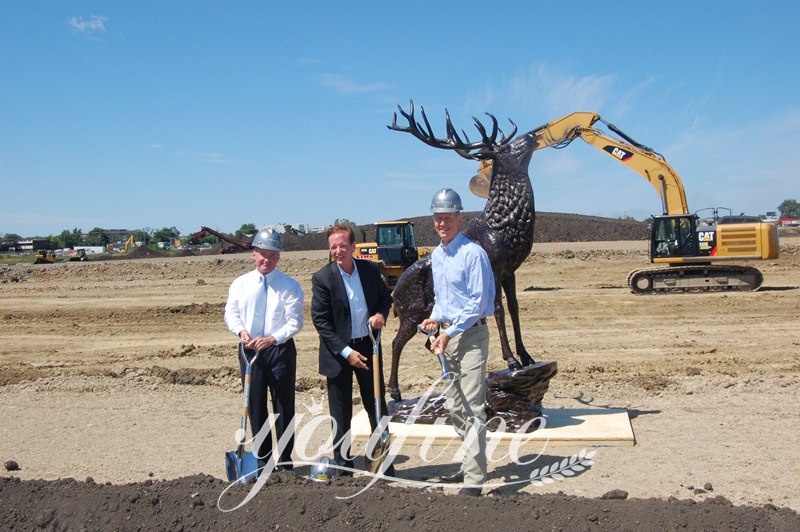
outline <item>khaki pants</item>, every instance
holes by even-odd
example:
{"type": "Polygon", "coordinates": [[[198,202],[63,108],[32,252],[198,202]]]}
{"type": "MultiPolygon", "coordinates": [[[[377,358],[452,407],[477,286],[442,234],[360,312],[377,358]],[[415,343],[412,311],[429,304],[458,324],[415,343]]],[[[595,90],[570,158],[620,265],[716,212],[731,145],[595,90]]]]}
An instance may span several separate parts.
{"type": "Polygon", "coordinates": [[[487,324],[479,324],[450,340],[445,355],[449,371],[455,373],[457,380],[451,382],[446,391],[448,402],[451,406],[450,413],[454,428],[462,440],[464,480],[465,485],[480,485],[485,481],[487,469],[485,424],[486,418],[483,408],[486,398],[486,384],[485,380],[488,354],[489,333],[487,324]]]}

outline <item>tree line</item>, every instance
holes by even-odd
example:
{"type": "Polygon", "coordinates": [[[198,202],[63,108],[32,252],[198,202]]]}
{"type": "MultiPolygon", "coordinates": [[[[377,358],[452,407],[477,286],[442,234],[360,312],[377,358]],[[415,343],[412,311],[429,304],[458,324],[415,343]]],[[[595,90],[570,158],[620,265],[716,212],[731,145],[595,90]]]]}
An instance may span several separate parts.
{"type": "MultiPolygon", "coordinates": [[[[49,240],[52,249],[73,248],[77,246],[105,246],[120,240],[98,226],[85,233],[76,227],[71,230],[63,230],[60,234],[40,237],[31,237],[34,239],[49,240]]],[[[154,245],[160,242],[171,243],[182,236],[175,226],[155,230],[148,227],[132,230],[127,233],[132,234],[134,241],[141,242],[145,245],[154,245]]],[[[800,202],[794,199],[786,199],[777,207],[781,218],[800,218],[800,202]]],[[[256,233],[257,227],[252,223],[245,223],[231,235],[240,240],[250,237],[256,233]]],[[[208,235],[196,239],[193,243],[200,244],[206,243],[211,244],[216,243],[216,236],[208,235]]],[[[2,238],[7,241],[18,241],[25,239],[14,233],[8,233],[2,238]]],[[[337,218],[333,224],[340,224],[355,225],[355,223],[346,218],[337,218]]],[[[187,240],[193,235],[186,235],[187,240]]]]}
{"type": "MultiPolygon", "coordinates": [[[[81,246],[100,246],[104,247],[110,244],[126,240],[129,235],[133,235],[133,240],[146,246],[151,245],[156,245],[160,242],[171,243],[183,236],[175,226],[158,229],[154,229],[147,227],[128,231],[124,237],[120,237],[118,232],[111,233],[103,228],[96,227],[87,232],[74,228],[70,230],[63,230],[59,235],[35,236],[30,239],[49,241],[49,249],[60,249],[73,248],[81,246]]],[[[234,232],[232,236],[239,239],[252,235],[256,232],[255,224],[247,223],[234,232]]],[[[195,244],[211,243],[216,243],[217,238],[213,234],[196,239],[195,244]]],[[[8,233],[4,235],[3,240],[10,241],[27,240],[18,234],[8,233]]],[[[186,239],[193,235],[185,235],[186,239]]]]}

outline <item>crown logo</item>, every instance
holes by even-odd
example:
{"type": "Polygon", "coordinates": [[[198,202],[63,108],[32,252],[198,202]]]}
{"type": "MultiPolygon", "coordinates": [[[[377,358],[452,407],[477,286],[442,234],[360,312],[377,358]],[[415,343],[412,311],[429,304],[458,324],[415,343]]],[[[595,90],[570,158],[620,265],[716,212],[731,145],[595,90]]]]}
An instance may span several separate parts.
{"type": "Polygon", "coordinates": [[[311,396],[311,406],[304,405],[307,411],[312,415],[318,415],[322,414],[324,409],[323,406],[323,401],[321,400],[318,402],[315,397],[311,396]]]}

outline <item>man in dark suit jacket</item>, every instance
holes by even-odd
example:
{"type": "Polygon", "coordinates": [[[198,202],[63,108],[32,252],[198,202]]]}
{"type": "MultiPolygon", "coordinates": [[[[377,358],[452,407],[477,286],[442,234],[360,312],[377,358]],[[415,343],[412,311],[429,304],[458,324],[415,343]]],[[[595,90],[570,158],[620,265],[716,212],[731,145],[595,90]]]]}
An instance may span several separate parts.
{"type": "MultiPolygon", "coordinates": [[[[374,433],[379,422],[375,418],[372,367],[372,342],[369,336],[369,326],[374,330],[384,327],[392,301],[389,291],[382,279],[376,264],[370,261],[354,259],[352,255],[355,249],[355,236],[350,226],[334,225],[327,232],[332,261],[315,273],[312,279],[312,320],[320,336],[319,361],[319,373],[327,377],[328,403],[334,426],[334,458],[337,465],[346,468],[353,468],[353,457],[349,455],[351,421],[353,410],[352,398],[353,374],[358,382],[362,401],[369,416],[370,425],[374,433]]],[[[388,411],[384,398],[383,367],[379,364],[380,378],[381,416],[387,415],[388,411]]],[[[340,469],[340,474],[350,476],[351,472],[340,469]]],[[[392,466],[385,473],[390,476],[394,474],[392,466]]]]}

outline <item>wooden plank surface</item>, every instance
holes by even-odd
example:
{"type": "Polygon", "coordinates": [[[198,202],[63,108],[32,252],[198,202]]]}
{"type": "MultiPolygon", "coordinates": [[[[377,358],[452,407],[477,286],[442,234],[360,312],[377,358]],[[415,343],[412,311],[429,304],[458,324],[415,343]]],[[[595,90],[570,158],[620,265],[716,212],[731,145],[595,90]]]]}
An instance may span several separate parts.
{"type": "MultiPolygon", "coordinates": [[[[488,442],[542,445],[545,441],[551,446],[631,446],[635,444],[635,438],[627,411],[623,409],[543,409],[545,427],[530,433],[520,434],[504,432],[488,432],[488,442]]],[[[436,424],[409,424],[391,422],[388,429],[394,438],[402,438],[404,442],[412,444],[446,445],[460,441],[452,425],[436,424]]],[[[362,410],[352,420],[352,442],[365,441],[371,435],[366,411],[362,410]]]]}

